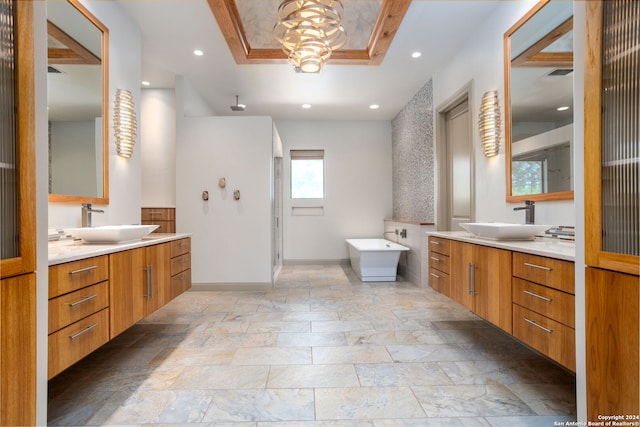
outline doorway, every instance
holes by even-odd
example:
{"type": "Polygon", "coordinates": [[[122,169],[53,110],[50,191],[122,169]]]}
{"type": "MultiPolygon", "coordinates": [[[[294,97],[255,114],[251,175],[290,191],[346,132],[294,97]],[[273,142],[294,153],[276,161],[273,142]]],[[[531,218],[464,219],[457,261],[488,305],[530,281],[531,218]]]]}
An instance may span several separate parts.
{"type": "Polygon", "coordinates": [[[438,137],[436,147],[436,153],[439,185],[437,229],[442,231],[447,230],[462,230],[459,223],[472,222],[475,218],[474,187],[474,159],[473,155],[471,115],[469,109],[469,98],[470,86],[441,106],[438,112],[438,137]]]}

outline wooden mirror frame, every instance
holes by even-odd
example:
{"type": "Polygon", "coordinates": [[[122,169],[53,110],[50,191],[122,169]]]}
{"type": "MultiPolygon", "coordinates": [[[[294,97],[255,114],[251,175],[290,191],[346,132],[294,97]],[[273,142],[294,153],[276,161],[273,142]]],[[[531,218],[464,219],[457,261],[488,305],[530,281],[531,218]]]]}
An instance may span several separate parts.
{"type": "MultiPolygon", "coordinates": [[[[95,197],[53,194],[48,194],[48,201],[56,203],[84,203],[109,204],[109,135],[108,131],[110,122],[109,99],[109,33],[108,28],[91,13],[86,7],[81,4],[79,0],[66,0],[70,5],[75,8],[102,33],[101,49],[102,51],[102,108],[103,112],[102,129],[102,147],[103,153],[102,164],[103,169],[102,178],[102,197],[95,197]]],[[[82,56],[80,52],[75,53],[82,56]]]]}
{"type": "MultiPolygon", "coordinates": [[[[574,199],[574,190],[566,191],[512,196],[512,156],[511,95],[511,36],[535,15],[539,11],[551,0],[541,0],[509,29],[504,35],[504,78],[505,86],[504,90],[505,106],[505,139],[504,143],[505,147],[506,202],[518,203],[527,200],[535,201],[566,200],[574,199]]],[[[541,65],[564,63],[565,65],[569,60],[573,65],[573,55],[569,58],[565,52],[541,54],[539,52],[565,33],[551,32],[549,35],[519,56],[527,56],[526,62],[535,61],[541,65]]],[[[568,21],[572,26],[572,18],[561,25],[565,25],[568,21]]]]}

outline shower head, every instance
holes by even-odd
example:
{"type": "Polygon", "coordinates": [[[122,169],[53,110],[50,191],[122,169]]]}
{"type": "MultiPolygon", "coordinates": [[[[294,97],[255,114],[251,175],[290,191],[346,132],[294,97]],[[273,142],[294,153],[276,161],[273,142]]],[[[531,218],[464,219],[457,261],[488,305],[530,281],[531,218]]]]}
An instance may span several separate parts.
{"type": "Polygon", "coordinates": [[[237,94],[236,97],[236,105],[234,105],[230,106],[231,110],[234,111],[245,111],[246,106],[243,104],[239,104],[238,101],[239,96],[237,94]]]}

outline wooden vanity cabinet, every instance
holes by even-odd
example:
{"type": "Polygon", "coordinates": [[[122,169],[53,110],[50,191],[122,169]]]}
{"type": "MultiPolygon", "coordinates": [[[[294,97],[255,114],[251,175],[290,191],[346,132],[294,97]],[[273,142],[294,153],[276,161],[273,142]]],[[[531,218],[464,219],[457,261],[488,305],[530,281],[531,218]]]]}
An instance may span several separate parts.
{"type": "Polygon", "coordinates": [[[171,261],[170,272],[171,276],[170,283],[170,287],[167,293],[169,299],[173,299],[180,294],[191,288],[191,255],[190,251],[191,247],[191,241],[189,237],[171,242],[171,247],[170,251],[171,261]]]}
{"type": "Polygon", "coordinates": [[[175,233],[175,208],[143,207],[141,210],[141,223],[144,225],[156,225],[160,226],[153,233],[175,233]]]}
{"type": "Polygon", "coordinates": [[[35,106],[36,102],[34,71],[34,22],[32,1],[14,1],[4,2],[0,9],[2,58],[2,69],[0,81],[0,119],[2,130],[2,140],[0,152],[0,190],[2,201],[0,205],[0,222],[2,229],[0,236],[0,342],[0,426],[36,425],[37,358],[36,243],[36,168],[35,106]]]}
{"type": "Polygon", "coordinates": [[[170,282],[170,243],[165,243],[119,252],[109,255],[110,292],[111,307],[110,316],[110,337],[113,338],[162,306],[169,300],[167,295],[170,282]]]}
{"type": "Polygon", "coordinates": [[[109,283],[108,256],[104,255],[49,267],[48,333],[48,378],[50,379],[107,342],[109,338],[109,283]]]}
{"type": "Polygon", "coordinates": [[[513,335],[520,340],[571,370],[575,372],[575,294],[574,263],[545,257],[514,252],[513,257],[513,335]]]}
{"type": "Polygon", "coordinates": [[[451,297],[450,282],[450,240],[432,236],[430,236],[428,241],[429,247],[429,257],[428,261],[429,267],[429,283],[432,288],[446,296],[451,297]]]}
{"type": "Polygon", "coordinates": [[[590,172],[584,175],[585,239],[586,359],[587,419],[596,422],[602,414],[637,416],[640,412],[640,177],[640,158],[638,148],[638,133],[637,107],[640,100],[637,81],[640,70],[638,58],[640,3],[632,1],[586,1],[586,20],[584,76],[585,99],[584,112],[584,169],[590,172]]]}
{"type": "Polygon", "coordinates": [[[512,333],[511,296],[511,251],[456,241],[451,241],[451,258],[452,262],[451,281],[451,298],[464,305],[476,314],[507,332],[512,333]]]}

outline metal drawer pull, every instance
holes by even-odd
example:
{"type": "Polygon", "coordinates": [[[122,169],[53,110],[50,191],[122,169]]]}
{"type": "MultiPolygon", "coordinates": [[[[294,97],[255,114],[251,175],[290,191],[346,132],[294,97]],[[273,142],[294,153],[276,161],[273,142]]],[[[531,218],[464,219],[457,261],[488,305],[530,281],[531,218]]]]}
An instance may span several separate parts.
{"type": "Polygon", "coordinates": [[[430,241],[430,243],[435,245],[439,245],[440,243],[436,241],[430,241]]]}
{"type": "Polygon", "coordinates": [[[91,300],[97,297],[97,294],[95,294],[86,297],[78,301],[71,303],[67,304],[71,307],[74,307],[78,305],[91,300]]]}
{"type": "Polygon", "coordinates": [[[534,321],[526,318],[523,319],[528,323],[541,329],[548,333],[552,333],[554,331],[551,329],[549,329],[538,324],[534,321]]]}
{"type": "Polygon", "coordinates": [[[181,243],[180,246],[181,247],[189,246],[188,245],[188,243],[184,242],[185,243],[181,243]]]}
{"type": "Polygon", "coordinates": [[[442,278],[441,277],[433,273],[429,273],[432,274],[430,275],[438,279],[442,278]]]}
{"type": "Polygon", "coordinates": [[[73,340],[82,335],[97,327],[97,323],[87,327],[81,331],[75,334],[69,336],[70,339],[73,340]]]}
{"type": "Polygon", "coordinates": [[[547,271],[552,271],[553,269],[549,267],[541,266],[525,262],[524,265],[527,266],[534,268],[535,268],[547,271]]]}
{"type": "Polygon", "coordinates": [[[523,292],[528,295],[541,299],[548,302],[552,302],[552,299],[534,293],[529,291],[524,290],[523,292]]]}
{"type": "Polygon", "coordinates": [[[143,295],[145,298],[149,298],[149,299],[153,297],[153,268],[152,266],[148,266],[144,268],[146,279],[146,283],[147,293],[143,295]]]}
{"type": "Polygon", "coordinates": [[[92,266],[84,268],[77,270],[71,271],[67,274],[72,275],[89,271],[97,268],[99,267],[95,265],[93,266],[92,266]]]}
{"type": "Polygon", "coordinates": [[[441,260],[438,258],[434,257],[430,257],[430,259],[434,260],[434,261],[438,262],[441,260]]]}

